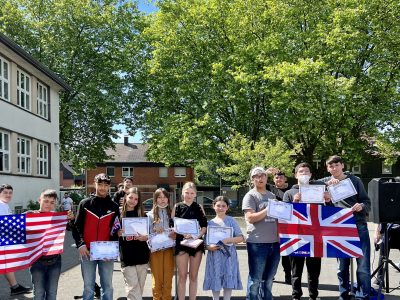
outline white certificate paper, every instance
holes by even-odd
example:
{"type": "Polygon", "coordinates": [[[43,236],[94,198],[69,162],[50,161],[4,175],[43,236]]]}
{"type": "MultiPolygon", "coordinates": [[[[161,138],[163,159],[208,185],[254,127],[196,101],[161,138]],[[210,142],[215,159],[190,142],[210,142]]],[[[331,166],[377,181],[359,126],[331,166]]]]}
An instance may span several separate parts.
{"type": "Polygon", "coordinates": [[[160,233],[156,233],[150,234],[147,243],[151,252],[155,252],[161,250],[173,247],[175,246],[175,240],[170,238],[169,235],[172,231],[173,230],[165,230],[164,232],[160,233]]]}
{"type": "Polygon", "coordinates": [[[218,242],[223,240],[227,238],[232,238],[233,236],[233,229],[232,227],[212,226],[208,226],[207,229],[206,241],[207,245],[217,244],[218,242]]]}
{"type": "Polygon", "coordinates": [[[148,235],[149,231],[149,222],[147,217],[132,217],[128,218],[122,218],[122,224],[123,236],[133,236],[144,235],[148,235]]]}
{"type": "Polygon", "coordinates": [[[301,195],[301,199],[300,203],[324,203],[324,199],[325,185],[300,185],[300,189],[299,191],[301,195]]]}
{"type": "Polygon", "coordinates": [[[91,242],[90,245],[90,260],[108,260],[106,261],[113,260],[117,260],[119,255],[119,245],[118,241],[99,241],[97,242],[91,242]]]}
{"type": "Polygon", "coordinates": [[[188,219],[174,217],[174,228],[176,233],[180,234],[184,234],[199,235],[200,230],[199,227],[198,221],[195,219],[188,219]]]}
{"type": "Polygon", "coordinates": [[[357,194],[357,192],[353,184],[349,178],[345,178],[347,179],[342,180],[338,183],[333,185],[328,186],[327,189],[331,196],[331,200],[334,204],[342,200],[355,195],[357,194]]]}
{"type": "Polygon", "coordinates": [[[272,199],[269,199],[268,212],[268,216],[274,218],[283,220],[290,221],[292,216],[293,210],[293,205],[290,203],[280,201],[272,199]]]}

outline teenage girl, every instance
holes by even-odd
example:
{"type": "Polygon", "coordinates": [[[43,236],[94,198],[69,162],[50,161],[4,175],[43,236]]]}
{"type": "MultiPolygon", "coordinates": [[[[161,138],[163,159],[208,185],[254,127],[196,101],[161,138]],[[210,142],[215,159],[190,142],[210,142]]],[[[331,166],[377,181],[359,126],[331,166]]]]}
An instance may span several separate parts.
{"type": "Polygon", "coordinates": [[[224,289],[223,294],[224,300],[228,300],[231,298],[232,290],[240,290],[243,288],[241,282],[237,254],[235,244],[245,241],[240,228],[234,218],[225,215],[229,208],[229,200],[224,196],[217,196],[213,202],[213,207],[217,216],[208,222],[208,226],[216,226],[229,227],[233,228],[233,237],[222,240],[226,247],[221,248],[215,244],[207,245],[207,251],[208,249],[206,264],[205,277],[203,285],[203,289],[212,291],[214,300],[219,300],[220,289],[224,289]]]}
{"type": "MultiPolygon", "coordinates": [[[[171,300],[172,281],[175,264],[174,263],[173,248],[168,248],[157,251],[150,254],[150,265],[152,276],[152,291],[154,300],[171,300]]],[[[147,214],[150,220],[150,233],[162,233],[170,228],[171,212],[169,205],[169,196],[167,191],[163,188],[160,188],[155,191],[153,198],[153,209],[149,212],[147,214]]],[[[170,237],[175,237],[175,235],[170,237]]]]}
{"type": "MultiPolygon", "coordinates": [[[[121,269],[123,274],[127,296],[127,300],[141,300],[146,277],[150,253],[146,242],[148,237],[147,235],[131,236],[122,237],[122,230],[119,230],[119,241],[121,265],[121,269]]],[[[123,205],[121,211],[121,218],[130,217],[145,217],[142,207],[142,205],[139,199],[139,194],[137,188],[134,187],[129,189],[124,198],[123,205]]]]}
{"type": "Polygon", "coordinates": [[[192,236],[188,234],[183,235],[177,234],[175,251],[177,268],[178,268],[178,296],[179,300],[184,300],[185,298],[187,274],[189,268],[189,300],[196,300],[198,272],[204,250],[204,243],[201,244],[195,249],[181,245],[180,242],[184,239],[195,239],[203,237],[206,231],[207,221],[203,208],[198,203],[194,202],[197,193],[196,186],[191,182],[186,182],[182,189],[182,202],[176,204],[170,216],[188,219],[197,219],[201,228],[199,236],[192,236]]]}

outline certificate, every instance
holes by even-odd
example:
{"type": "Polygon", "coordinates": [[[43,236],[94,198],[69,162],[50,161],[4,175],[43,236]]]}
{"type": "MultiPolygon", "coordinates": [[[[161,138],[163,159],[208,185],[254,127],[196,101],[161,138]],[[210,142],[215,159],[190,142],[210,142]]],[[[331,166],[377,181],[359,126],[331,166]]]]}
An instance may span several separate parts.
{"type": "Polygon", "coordinates": [[[349,178],[345,178],[347,179],[342,180],[338,183],[333,185],[328,186],[327,189],[331,196],[331,200],[334,204],[342,200],[355,195],[357,194],[357,192],[353,184],[349,178]]]}
{"type": "Polygon", "coordinates": [[[97,242],[91,242],[90,245],[90,260],[108,260],[106,261],[113,260],[117,260],[119,255],[119,246],[118,241],[99,241],[97,242]]]}
{"type": "Polygon", "coordinates": [[[233,229],[232,227],[212,226],[208,226],[207,229],[206,241],[207,245],[217,244],[218,242],[223,240],[227,238],[232,238],[233,236],[233,229]]]}
{"type": "Polygon", "coordinates": [[[176,233],[181,234],[189,234],[198,236],[200,232],[199,229],[199,225],[197,220],[195,219],[186,219],[174,217],[174,228],[176,233]]]}
{"type": "Polygon", "coordinates": [[[292,216],[293,210],[293,205],[290,203],[280,201],[272,199],[269,199],[268,212],[268,216],[274,218],[283,220],[290,221],[292,216]]]}
{"type": "Polygon", "coordinates": [[[149,225],[148,218],[146,217],[130,217],[128,218],[122,218],[122,224],[123,236],[133,236],[144,235],[148,235],[149,229],[149,225]]]}
{"type": "Polygon", "coordinates": [[[300,189],[299,191],[301,195],[301,203],[324,203],[324,199],[325,185],[300,185],[300,189]]]}
{"type": "Polygon", "coordinates": [[[172,231],[173,230],[165,230],[164,232],[160,233],[154,233],[149,235],[149,239],[147,241],[148,246],[151,252],[155,252],[161,250],[173,247],[175,246],[175,240],[170,238],[169,235],[172,231]]]}

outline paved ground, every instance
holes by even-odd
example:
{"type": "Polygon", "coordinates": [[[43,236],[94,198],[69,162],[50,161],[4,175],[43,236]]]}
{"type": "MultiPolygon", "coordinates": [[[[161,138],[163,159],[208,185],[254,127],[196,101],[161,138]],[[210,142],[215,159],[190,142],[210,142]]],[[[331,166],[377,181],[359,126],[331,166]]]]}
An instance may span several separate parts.
{"type": "MultiPolygon", "coordinates": [[[[65,251],[63,254],[63,266],[58,289],[58,299],[63,300],[69,300],[73,299],[75,295],[81,295],[83,287],[78,259],[77,250],[71,246],[73,243],[70,233],[68,233],[65,242],[65,251]]],[[[332,300],[337,299],[338,295],[337,288],[336,263],[336,259],[322,259],[322,270],[320,278],[320,296],[322,300],[332,300]]],[[[277,299],[290,300],[291,291],[291,287],[283,283],[284,275],[282,267],[280,265],[273,287],[273,294],[277,299]]],[[[114,299],[125,299],[124,285],[119,263],[115,263],[115,273],[113,278],[114,292],[114,299]]],[[[246,284],[248,271],[247,262],[247,251],[243,248],[238,250],[241,275],[244,288],[246,288],[246,284]]],[[[13,299],[34,299],[32,294],[15,297],[9,297],[9,289],[5,279],[0,277],[0,300],[13,299]]],[[[204,256],[199,273],[199,284],[198,293],[199,299],[211,299],[211,292],[202,290],[202,285],[204,277],[205,258],[204,256]]],[[[390,277],[390,288],[395,288],[399,285],[400,279],[400,274],[390,267],[389,271],[390,277]]],[[[28,270],[17,272],[17,278],[19,282],[26,285],[30,285],[30,278],[28,270]]],[[[151,299],[151,277],[149,273],[147,279],[144,294],[144,299],[151,299]]],[[[385,299],[390,300],[400,300],[400,288],[385,295],[385,299]]],[[[371,254],[371,262],[374,269],[377,267],[378,256],[378,252],[373,251],[371,254]]],[[[400,251],[393,250],[390,257],[395,262],[400,262],[400,251]]],[[[245,290],[241,291],[234,291],[232,299],[244,299],[245,290]]],[[[370,229],[371,243],[373,237],[375,224],[369,224],[370,229]]],[[[307,284],[303,284],[304,299],[308,298],[307,284]]],[[[303,273],[303,283],[306,279],[306,272],[303,273]]],[[[239,220],[243,228],[243,221],[239,220]]]]}

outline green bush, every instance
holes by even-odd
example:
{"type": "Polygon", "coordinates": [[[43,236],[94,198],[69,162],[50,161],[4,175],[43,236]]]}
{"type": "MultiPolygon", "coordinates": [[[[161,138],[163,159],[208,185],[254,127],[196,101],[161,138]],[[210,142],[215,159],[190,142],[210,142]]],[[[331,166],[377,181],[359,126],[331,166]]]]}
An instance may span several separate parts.
{"type": "Polygon", "coordinates": [[[69,197],[73,200],[74,204],[79,204],[79,202],[85,197],[82,194],[74,192],[70,193],[69,197]]]}
{"type": "Polygon", "coordinates": [[[29,200],[28,204],[27,205],[27,209],[30,210],[38,210],[40,207],[40,205],[38,201],[29,200]]]}

